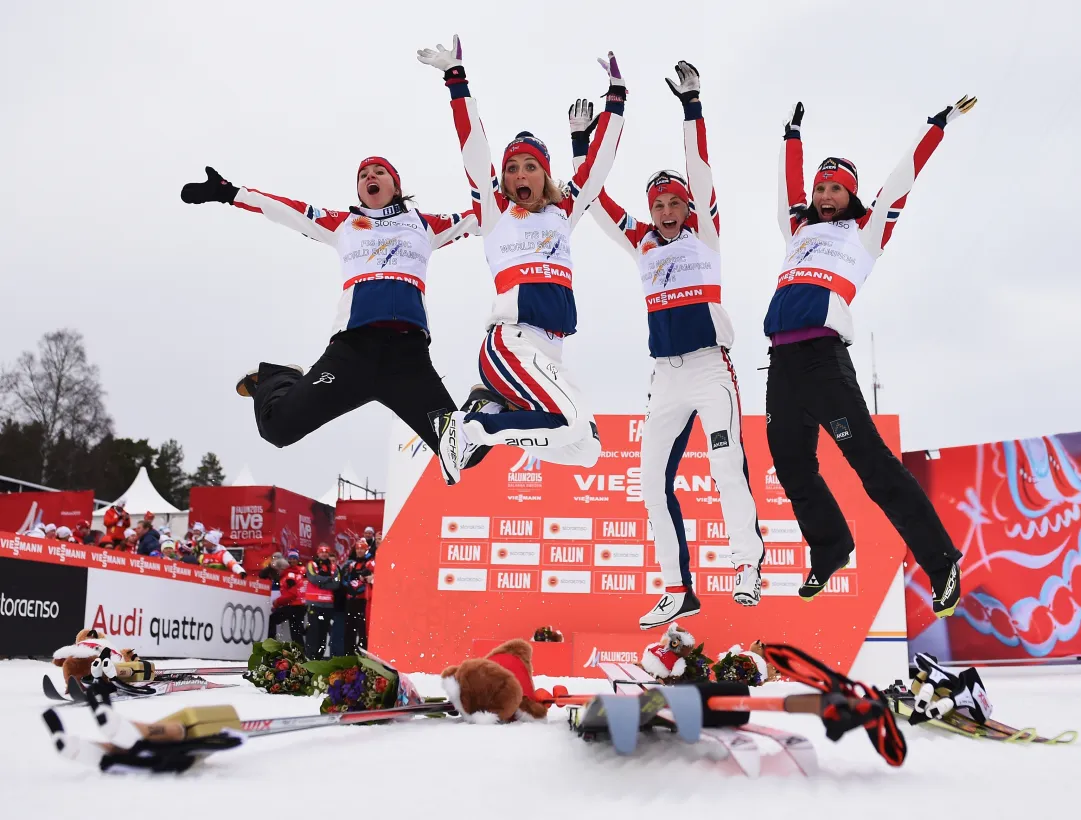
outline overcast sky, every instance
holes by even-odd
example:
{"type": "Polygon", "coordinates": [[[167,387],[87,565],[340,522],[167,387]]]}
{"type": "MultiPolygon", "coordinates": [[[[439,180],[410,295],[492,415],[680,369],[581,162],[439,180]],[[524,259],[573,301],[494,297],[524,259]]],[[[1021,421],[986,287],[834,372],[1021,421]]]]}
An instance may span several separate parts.
{"type": "MultiPolygon", "coordinates": [[[[746,413],[764,412],[766,348],[761,325],[785,250],[775,218],[780,128],[792,103],[803,100],[807,174],[828,153],[852,158],[868,201],[935,112],[967,92],[980,98],[973,112],[954,123],[919,179],[889,247],[854,305],[856,343],[850,350],[869,398],[874,331],[883,411],[900,414],[904,449],[929,448],[1081,429],[1081,288],[1074,247],[1081,119],[1078,5],[1065,2],[661,2],[399,3],[187,2],[4,3],[0,40],[2,199],[0,203],[0,360],[9,362],[46,332],[65,325],[81,330],[101,372],[118,435],[183,443],[191,469],[203,451],[216,451],[230,476],[248,462],[257,480],[318,496],[331,486],[345,461],[382,488],[389,412],[372,404],[280,451],[258,438],[250,404],[233,393],[235,379],[261,360],[312,364],[326,345],[341,286],[334,251],[250,213],[214,204],[184,206],[178,191],[211,164],[233,182],[342,210],[355,201],[356,163],[367,154],[386,154],[423,210],[463,210],[470,199],[444,86],[438,72],[415,61],[415,50],[461,35],[470,83],[496,156],[519,129],[530,129],[549,144],[556,177],[571,173],[565,109],[577,96],[599,96],[607,86],[594,58],[614,49],[630,89],[625,131],[608,190],[635,214],[646,215],[643,186],[650,171],[683,165],[680,106],[662,80],[679,58],[698,66],[722,223],[724,302],[736,326],[735,358],[746,413]]],[[[586,218],[573,237],[580,332],[565,345],[566,363],[599,413],[643,411],[649,370],[645,313],[633,263],[586,218]]],[[[493,293],[480,239],[469,239],[432,257],[428,293],[433,360],[457,400],[476,382],[476,359],[493,293]]]]}

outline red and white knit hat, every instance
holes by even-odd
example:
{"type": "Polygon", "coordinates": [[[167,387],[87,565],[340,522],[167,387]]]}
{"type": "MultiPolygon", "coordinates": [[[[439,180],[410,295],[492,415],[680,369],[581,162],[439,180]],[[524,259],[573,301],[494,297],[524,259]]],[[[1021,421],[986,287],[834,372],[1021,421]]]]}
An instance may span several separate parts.
{"type": "Polygon", "coordinates": [[[393,180],[399,191],[401,190],[401,183],[399,174],[395,168],[389,161],[382,157],[378,156],[371,156],[362,160],[358,168],[357,175],[357,180],[359,185],[360,174],[363,169],[372,165],[380,165],[385,168],[393,180]]]}
{"type": "Polygon", "coordinates": [[[820,182],[829,181],[834,181],[840,184],[848,190],[851,195],[858,195],[858,177],[856,166],[848,159],[836,157],[827,157],[819,166],[812,185],[817,186],[820,182]]]}

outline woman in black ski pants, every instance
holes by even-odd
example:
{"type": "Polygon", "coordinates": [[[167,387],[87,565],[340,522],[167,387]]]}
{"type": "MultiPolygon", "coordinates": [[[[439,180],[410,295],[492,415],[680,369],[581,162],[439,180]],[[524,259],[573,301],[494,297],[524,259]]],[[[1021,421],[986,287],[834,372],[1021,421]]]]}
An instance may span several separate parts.
{"type": "Polygon", "coordinates": [[[830,576],[846,565],[855,542],[840,508],[818,470],[817,447],[820,426],[832,436],[874,502],[882,509],[932,581],[934,613],[941,618],[952,614],[960,598],[960,552],[953,545],[929,499],[914,478],[883,442],[867,409],[847,348],[854,336],[850,306],[889,239],[915,179],[943,137],[946,125],[975,106],[975,98],[965,97],[930,118],[916,145],[889,177],[869,209],[859,201],[856,166],[845,158],[829,157],[821,163],[815,175],[810,208],[803,188],[802,103],[797,103],[785,127],[781,166],[780,224],[787,243],[786,258],[763,327],[771,342],[766,404],[768,441],[776,472],[811,551],[811,568],[798,594],[807,601],[824,589],[830,576]]]}
{"type": "Polygon", "coordinates": [[[306,372],[298,366],[264,363],[237,381],[237,393],[254,398],[256,421],[261,437],[278,447],[289,446],[333,419],[373,400],[385,405],[408,425],[436,452],[439,443],[428,414],[452,409],[455,405],[431,363],[424,293],[430,253],[477,230],[477,221],[472,211],[447,215],[424,214],[410,207],[410,197],[403,195],[398,171],[383,157],[368,157],[359,164],[356,187],[360,204],[342,211],[326,210],[302,202],[233,185],[207,166],[207,181],[183,185],[181,200],[193,204],[217,202],[256,212],[334,248],[341,261],[342,294],[330,343],[322,357],[306,372]]]}

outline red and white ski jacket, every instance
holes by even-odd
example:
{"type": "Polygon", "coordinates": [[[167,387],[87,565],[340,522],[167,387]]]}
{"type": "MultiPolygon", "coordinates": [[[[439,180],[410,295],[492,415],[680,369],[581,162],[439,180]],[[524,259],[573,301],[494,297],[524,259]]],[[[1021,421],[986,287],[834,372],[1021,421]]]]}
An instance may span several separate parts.
{"type": "Polygon", "coordinates": [[[497,292],[487,327],[499,324],[527,324],[564,337],[576,331],[577,316],[573,292],[573,267],[570,234],[599,193],[613,164],[623,124],[623,101],[608,101],[599,118],[590,150],[565,188],[566,194],[559,203],[551,204],[535,214],[514,204],[499,191],[500,174],[495,169],[475,100],[470,95],[467,82],[449,84],[453,115],[486,254],[497,292]]]}
{"type": "Polygon", "coordinates": [[[791,130],[785,137],[781,154],[780,168],[779,225],[787,243],[786,257],[764,323],[765,335],[814,327],[826,327],[835,331],[845,343],[852,343],[855,334],[849,305],[862,287],[889,240],[916,178],[943,138],[945,128],[932,117],[913,147],[887,179],[864,216],[858,220],[841,220],[811,224],[802,218],[808,206],[803,177],[803,148],[799,130],[791,130]]]}
{"type": "Polygon", "coordinates": [[[342,292],[332,334],[378,322],[406,322],[428,331],[424,293],[430,252],[477,231],[477,220],[472,211],[443,215],[429,214],[393,206],[379,210],[355,206],[343,211],[325,210],[300,201],[241,187],[233,203],[237,207],[263,214],[271,220],[333,247],[338,253],[341,265],[342,292]]]}
{"type": "MultiPolygon", "coordinates": [[[[721,263],[719,249],[719,218],[712,172],[709,164],[706,131],[700,101],[684,105],[684,138],[688,185],[691,196],[690,213],[679,236],[672,240],[665,240],[650,222],[637,221],[602,189],[597,206],[590,211],[603,231],[636,260],[647,309],[650,354],[654,357],[674,356],[713,346],[730,348],[734,341],[734,329],[730,318],[721,304],[721,263]]],[[[585,146],[575,145],[576,163],[585,146]]]]}

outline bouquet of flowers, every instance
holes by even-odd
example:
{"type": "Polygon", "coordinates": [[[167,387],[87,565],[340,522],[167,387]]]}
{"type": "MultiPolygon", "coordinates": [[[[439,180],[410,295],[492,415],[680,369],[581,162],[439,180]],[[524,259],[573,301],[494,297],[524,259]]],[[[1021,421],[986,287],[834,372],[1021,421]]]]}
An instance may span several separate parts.
{"type": "Polygon", "coordinates": [[[686,683],[709,682],[711,678],[711,674],[714,661],[710,658],[704,655],[704,643],[699,643],[685,658],[686,667],[682,675],[669,682],[676,683],[686,683]]]}
{"type": "Polygon", "coordinates": [[[543,626],[536,629],[532,640],[535,642],[563,642],[564,638],[562,633],[550,626],[543,626]]]}
{"type": "Polygon", "coordinates": [[[353,712],[387,708],[421,703],[423,700],[407,677],[375,656],[360,649],[357,654],[323,661],[309,661],[303,665],[314,677],[313,692],[326,694],[320,708],[320,713],[353,712]]]}
{"type": "Polygon", "coordinates": [[[311,695],[313,690],[313,675],[305,666],[305,658],[301,645],[294,643],[284,643],[271,638],[255,644],[248,663],[248,669],[243,678],[272,694],[311,695]]]}
{"type": "Polygon", "coordinates": [[[767,668],[764,660],[756,653],[750,650],[744,651],[738,645],[731,648],[728,653],[713,666],[713,671],[718,681],[732,681],[746,684],[750,686],[760,686],[767,678],[767,668]]]}

